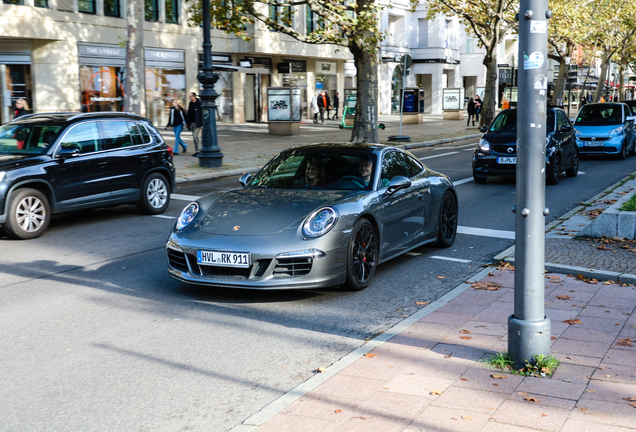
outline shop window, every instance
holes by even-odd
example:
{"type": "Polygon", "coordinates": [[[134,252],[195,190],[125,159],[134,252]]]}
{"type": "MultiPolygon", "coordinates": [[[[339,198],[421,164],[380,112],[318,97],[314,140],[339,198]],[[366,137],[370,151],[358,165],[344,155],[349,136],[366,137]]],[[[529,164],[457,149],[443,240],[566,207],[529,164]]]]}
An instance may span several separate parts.
{"type": "Polygon", "coordinates": [[[165,0],[165,17],[166,23],[173,23],[178,24],[179,16],[179,0],[165,0]]]}
{"type": "Polygon", "coordinates": [[[121,67],[106,67],[80,66],[80,75],[81,105],[82,112],[123,111],[124,86],[123,86],[125,69],[121,67]]]}
{"type": "Polygon", "coordinates": [[[180,100],[185,103],[186,99],[185,78],[185,70],[179,69],[146,68],[146,93],[147,117],[158,127],[165,126],[168,122],[168,117],[173,100],[180,100]]]}
{"type": "Polygon", "coordinates": [[[6,4],[23,5],[24,5],[24,1],[22,0],[3,0],[3,3],[6,4]]]}
{"type": "Polygon", "coordinates": [[[145,12],[145,20],[148,21],[155,22],[159,21],[159,5],[158,0],[144,0],[145,12]]]}
{"type": "Polygon", "coordinates": [[[112,17],[121,17],[121,5],[120,0],[104,0],[104,15],[112,17]]]}
{"type": "Polygon", "coordinates": [[[0,88],[3,93],[3,98],[2,102],[7,105],[0,108],[0,123],[4,123],[13,119],[15,108],[15,102],[19,99],[25,99],[30,111],[33,112],[34,110],[32,95],[32,87],[30,69],[30,65],[12,64],[6,65],[5,80],[5,89],[0,88]],[[9,95],[9,100],[3,99],[9,95]]]}
{"type": "Polygon", "coordinates": [[[78,0],[78,8],[79,12],[94,14],[96,13],[96,9],[95,0],[78,0]]]}
{"type": "Polygon", "coordinates": [[[48,1],[46,0],[34,0],[34,6],[37,7],[44,8],[48,8],[48,1]]]}

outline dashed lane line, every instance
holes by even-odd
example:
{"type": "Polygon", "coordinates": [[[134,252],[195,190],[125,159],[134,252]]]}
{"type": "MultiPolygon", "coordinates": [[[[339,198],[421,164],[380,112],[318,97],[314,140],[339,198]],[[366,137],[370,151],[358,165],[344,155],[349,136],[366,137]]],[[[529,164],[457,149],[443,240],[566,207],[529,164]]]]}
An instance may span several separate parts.
{"type": "Polygon", "coordinates": [[[462,234],[479,236],[496,238],[509,239],[515,240],[515,232],[513,231],[496,230],[490,229],[477,228],[461,226],[458,226],[457,233],[462,234]]]}
{"type": "Polygon", "coordinates": [[[419,158],[419,160],[424,160],[429,159],[446,156],[449,155],[456,154],[460,153],[457,151],[453,151],[455,152],[451,152],[424,157],[419,158]]]}
{"type": "Polygon", "coordinates": [[[464,263],[468,263],[472,261],[470,260],[455,258],[440,256],[431,256],[428,258],[434,259],[450,261],[455,262],[464,263]]]}
{"type": "Polygon", "coordinates": [[[171,199],[178,200],[189,201],[193,201],[198,199],[201,197],[197,196],[187,195],[173,193],[170,195],[171,199]]]}

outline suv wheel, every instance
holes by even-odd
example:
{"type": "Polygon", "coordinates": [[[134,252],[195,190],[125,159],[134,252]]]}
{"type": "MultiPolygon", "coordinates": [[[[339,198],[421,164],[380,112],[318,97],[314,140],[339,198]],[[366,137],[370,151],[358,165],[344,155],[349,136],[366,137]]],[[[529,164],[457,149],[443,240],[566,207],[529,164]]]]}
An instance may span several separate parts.
{"type": "Polygon", "coordinates": [[[552,158],[551,162],[546,168],[546,181],[548,185],[555,185],[559,182],[561,170],[561,159],[559,154],[555,153],[552,158]]]}
{"type": "Polygon", "coordinates": [[[26,188],[17,191],[10,199],[9,205],[9,209],[6,222],[3,228],[8,237],[15,239],[31,239],[41,236],[47,228],[51,218],[48,200],[43,193],[34,189],[26,188]]]}
{"type": "Polygon", "coordinates": [[[143,185],[141,199],[138,204],[138,208],[144,213],[154,215],[162,213],[167,209],[170,199],[170,192],[169,187],[164,176],[158,173],[151,173],[146,179],[143,185]]]}
{"type": "Polygon", "coordinates": [[[570,177],[576,177],[578,173],[579,165],[579,154],[577,150],[575,150],[573,156],[572,167],[565,171],[567,176],[570,177]]]}

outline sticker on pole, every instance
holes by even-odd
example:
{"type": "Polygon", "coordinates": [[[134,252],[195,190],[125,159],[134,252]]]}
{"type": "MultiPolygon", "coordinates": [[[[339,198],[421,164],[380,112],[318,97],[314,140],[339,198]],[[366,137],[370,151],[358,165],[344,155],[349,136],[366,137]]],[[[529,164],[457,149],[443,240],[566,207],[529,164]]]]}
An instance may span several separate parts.
{"type": "Polygon", "coordinates": [[[547,21],[533,20],[531,20],[530,25],[530,33],[536,33],[545,34],[547,29],[547,21]]]}
{"type": "Polygon", "coordinates": [[[524,54],[524,69],[526,70],[533,69],[537,69],[541,67],[544,63],[544,59],[543,55],[539,52],[533,52],[528,56],[524,54]]]}

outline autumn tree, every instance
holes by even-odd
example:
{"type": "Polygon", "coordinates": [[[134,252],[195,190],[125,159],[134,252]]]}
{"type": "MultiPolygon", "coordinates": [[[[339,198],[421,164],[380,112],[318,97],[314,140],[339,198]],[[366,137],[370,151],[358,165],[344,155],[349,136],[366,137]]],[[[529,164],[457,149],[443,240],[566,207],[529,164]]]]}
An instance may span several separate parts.
{"type": "MultiPolygon", "coordinates": [[[[211,0],[211,21],[218,27],[249,41],[251,37],[246,25],[259,22],[281,33],[288,35],[301,42],[312,44],[328,44],[348,49],[353,56],[357,72],[357,94],[356,111],[351,138],[351,142],[379,142],[378,127],[378,81],[379,45],[385,34],[381,32],[379,23],[380,13],[384,6],[378,4],[373,0],[237,0],[211,0]],[[294,12],[303,6],[311,11],[317,18],[318,24],[312,32],[302,33],[292,27],[294,12]]],[[[191,23],[198,26],[201,22],[200,0],[193,0],[190,9],[192,18],[191,23]]]]}
{"type": "Polygon", "coordinates": [[[468,32],[476,36],[480,45],[484,47],[486,51],[483,62],[486,69],[486,84],[484,98],[482,106],[480,125],[489,125],[495,116],[497,87],[497,47],[515,28],[514,18],[519,6],[519,0],[486,0],[476,1],[454,0],[428,0],[428,18],[432,20],[437,14],[456,15],[463,24],[468,32]]]}

